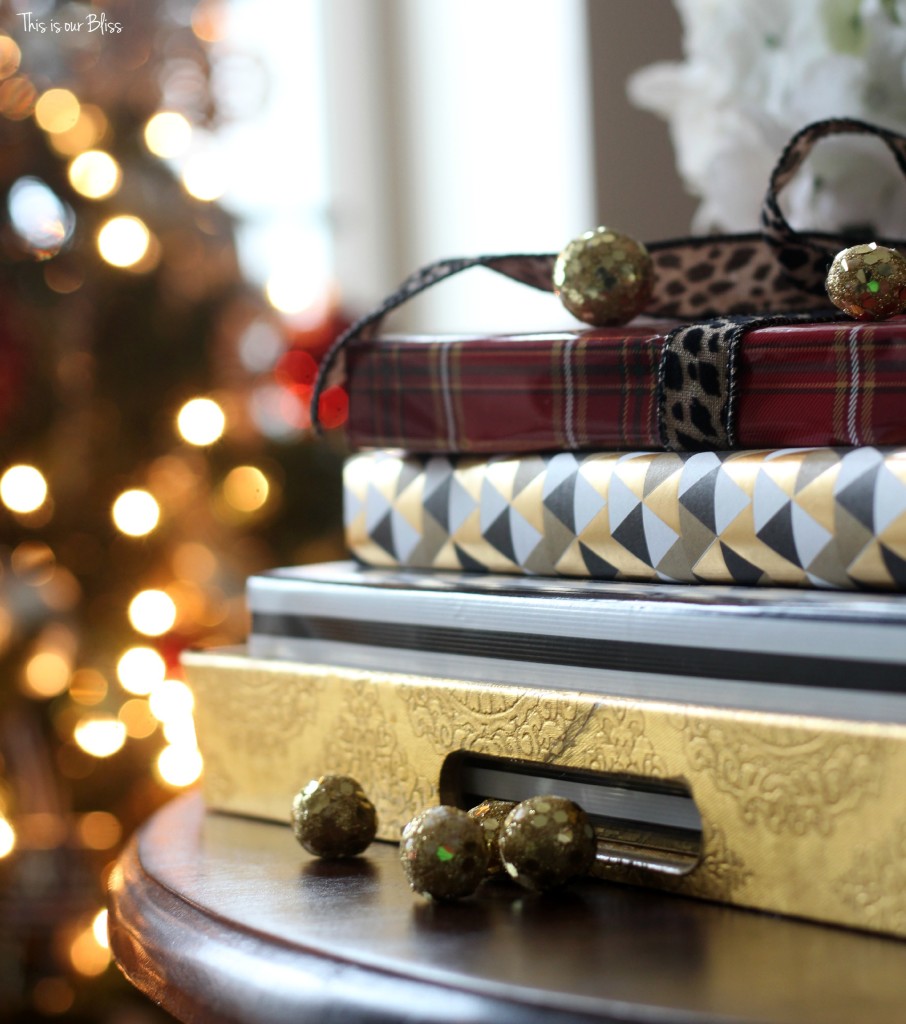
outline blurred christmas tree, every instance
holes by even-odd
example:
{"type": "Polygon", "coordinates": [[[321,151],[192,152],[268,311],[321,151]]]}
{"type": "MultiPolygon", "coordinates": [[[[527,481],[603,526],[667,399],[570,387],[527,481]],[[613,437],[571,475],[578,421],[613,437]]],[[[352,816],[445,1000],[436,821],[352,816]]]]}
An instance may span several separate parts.
{"type": "MultiPolygon", "coordinates": [[[[35,2],[0,5],[0,678],[0,1015],[138,1021],[120,1010],[128,988],[108,966],[103,913],[105,874],[132,828],[171,793],[195,781],[201,767],[177,655],[187,645],[241,642],[247,630],[242,589],[247,575],[268,566],[340,556],[339,453],[304,436],[304,399],[315,360],[338,326],[329,311],[293,336],[239,276],[231,220],[198,185],[177,176],[166,159],[199,127],[217,128],[207,48],[220,13],[217,4],[126,0],[99,5],[35,2]]],[[[343,394],[331,395],[334,423],[343,417],[343,394]]]]}

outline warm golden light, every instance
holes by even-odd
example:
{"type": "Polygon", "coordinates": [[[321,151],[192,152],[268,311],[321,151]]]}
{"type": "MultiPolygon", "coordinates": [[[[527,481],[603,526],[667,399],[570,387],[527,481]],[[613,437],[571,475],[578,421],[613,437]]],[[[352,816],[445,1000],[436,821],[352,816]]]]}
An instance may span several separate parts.
{"type": "Polygon", "coordinates": [[[42,650],[33,655],[25,665],[25,680],[30,693],[41,698],[51,698],[64,692],[68,685],[71,673],[71,665],[69,659],[58,650],[42,650]]]}
{"type": "Polygon", "coordinates": [[[50,145],[60,156],[74,156],[95,146],[106,134],[108,127],[107,117],[99,107],[86,103],[81,108],[78,120],[72,128],[64,132],[49,136],[50,145]]]}
{"type": "Polygon", "coordinates": [[[162,111],[151,117],[145,126],[144,136],[147,147],[155,155],[162,158],[173,158],[185,153],[191,143],[192,135],[192,125],[181,113],[162,111]]]}
{"type": "Polygon", "coordinates": [[[36,1009],[45,1016],[53,1016],[62,1017],[72,1007],[74,1000],[74,992],[67,980],[61,977],[51,976],[41,978],[36,981],[32,990],[31,999],[36,1009]]]}
{"type": "Polygon", "coordinates": [[[111,957],[109,950],[106,945],[102,946],[97,940],[93,924],[75,938],[71,944],[69,950],[70,960],[74,969],[82,975],[91,977],[101,974],[109,965],[111,957]]]}
{"type": "Polygon", "coordinates": [[[169,745],[160,752],[157,761],[157,770],[164,782],[174,787],[179,788],[191,785],[200,777],[203,766],[202,756],[198,750],[190,746],[174,745],[169,745]]]}
{"type": "Polygon", "coordinates": [[[290,267],[274,272],[265,285],[265,295],[272,306],[278,311],[288,315],[297,315],[315,306],[322,297],[321,292],[302,274],[290,267]]]}
{"type": "Polygon", "coordinates": [[[13,75],[0,83],[0,113],[8,119],[16,121],[24,120],[33,112],[37,91],[31,81],[24,75],[13,75]]]}
{"type": "Polygon", "coordinates": [[[183,185],[189,194],[200,201],[211,202],[220,198],[226,190],[227,184],[224,162],[212,153],[200,153],[187,161],[182,171],[183,185]]]}
{"type": "Polygon", "coordinates": [[[130,603],[128,611],[129,620],[137,631],[149,636],[160,636],[172,628],[176,619],[177,609],[171,597],[162,590],[150,589],[141,592],[134,597],[130,603]]]}
{"type": "Polygon", "coordinates": [[[95,199],[104,198],[114,193],[119,187],[121,180],[121,170],[117,161],[109,154],[100,150],[89,150],[75,157],[69,166],[68,175],[71,184],[75,191],[88,198],[95,199]]]}
{"type": "Polygon", "coordinates": [[[184,403],[177,416],[177,428],[184,441],[197,446],[207,446],[217,441],[223,434],[226,424],[225,416],[220,406],[213,399],[203,398],[196,398],[184,403]]]}
{"type": "Polygon", "coordinates": [[[129,215],[121,215],[109,219],[101,228],[97,237],[97,244],[100,254],[105,261],[114,266],[124,268],[133,266],[141,261],[148,251],[151,240],[150,233],[146,225],[139,218],[129,215]]]}
{"type": "Polygon", "coordinates": [[[160,514],[160,507],[156,500],[148,491],[141,489],[131,489],[121,493],[114,502],[112,509],[113,521],[120,531],[130,536],[136,537],[148,535],[158,525],[160,514]]]}
{"type": "Polygon", "coordinates": [[[14,465],[7,470],[0,479],[0,501],[13,512],[22,513],[32,513],[43,505],[47,497],[48,490],[45,478],[35,467],[28,465],[14,465]]]}
{"type": "Polygon", "coordinates": [[[231,470],[224,480],[223,491],[225,500],[238,511],[249,513],[259,510],[266,503],[269,495],[269,481],[263,472],[254,466],[240,466],[231,470]]]}
{"type": "Polygon", "coordinates": [[[190,718],[194,707],[194,698],[191,690],[186,684],[178,680],[165,679],[153,687],[149,701],[150,709],[155,718],[161,722],[168,722],[177,719],[186,717],[190,718]]]}
{"type": "Polygon", "coordinates": [[[108,924],[108,911],[105,909],[100,909],[92,921],[91,930],[97,944],[104,949],[109,949],[108,924]]]}
{"type": "Polygon", "coordinates": [[[122,828],[119,821],[113,814],[103,811],[93,811],[83,814],[79,820],[77,828],[78,835],[83,847],[94,850],[105,850],[114,847],[122,837],[122,828]]]}
{"type": "Polygon", "coordinates": [[[9,821],[4,817],[0,816],[0,859],[4,858],[12,852],[16,844],[16,836],[15,831],[9,821]]]}
{"type": "Polygon", "coordinates": [[[4,35],[0,35],[0,79],[5,79],[12,75],[18,70],[21,59],[21,52],[17,44],[8,36],[4,35]]]}
{"type": "Polygon", "coordinates": [[[88,706],[93,706],[104,700],[108,692],[108,684],[106,679],[99,671],[89,668],[79,668],[72,676],[69,682],[69,697],[77,703],[88,706]]]}
{"type": "Polygon", "coordinates": [[[124,724],[110,715],[83,719],[77,724],[74,731],[74,740],[83,751],[96,758],[105,758],[113,755],[123,747],[126,739],[126,730],[124,724]]]}
{"type": "Polygon", "coordinates": [[[61,133],[72,129],[78,121],[80,112],[80,104],[75,95],[69,90],[61,88],[52,88],[43,93],[36,103],[34,110],[35,119],[41,128],[51,134],[61,133]]]}
{"type": "Polygon", "coordinates": [[[151,647],[137,646],[128,649],[121,656],[117,664],[116,672],[121,685],[127,692],[140,696],[148,695],[155,686],[164,680],[166,672],[166,664],[160,654],[151,647]]]}
{"type": "Polygon", "coordinates": [[[119,719],[124,723],[128,737],[136,739],[144,739],[152,735],[158,727],[158,721],[151,712],[148,701],[144,699],[136,697],[125,702],[118,712],[119,719]]]}

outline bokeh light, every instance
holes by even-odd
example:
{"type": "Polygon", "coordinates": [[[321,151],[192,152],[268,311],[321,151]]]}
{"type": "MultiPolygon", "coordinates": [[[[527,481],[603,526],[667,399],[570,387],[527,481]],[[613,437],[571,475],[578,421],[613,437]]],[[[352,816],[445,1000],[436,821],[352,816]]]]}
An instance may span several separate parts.
{"type": "Polygon", "coordinates": [[[48,136],[51,146],[60,156],[71,157],[90,149],[98,144],[108,132],[109,124],[107,117],[99,107],[91,104],[83,104],[75,126],[66,131],[48,136]]]}
{"type": "Polygon", "coordinates": [[[223,495],[228,504],[238,511],[251,514],[263,507],[268,499],[270,488],[268,479],[262,471],[255,466],[237,466],[227,474],[223,484],[223,495]]]}
{"type": "Polygon", "coordinates": [[[36,511],[43,505],[47,497],[48,489],[46,480],[38,469],[29,465],[15,465],[6,470],[0,480],[0,500],[11,511],[24,514],[36,511]]]}
{"type": "Polygon", "coordinates": [[[34,112],[35,119],[41,128],[51,134],[55,134],[67,131],[73,128],[79,119],[80,109],[79,101],[70,90],[62,88],[52,88],[42,94],[35,105],[34,112]]]}
{"type": "Polygon", "coordinates": [[[0,82],[0,113],[9,120],[18,121],[24,120],[33,112],[37,94],[37,90],[31,81],[24,75],[16,75],[0,82]]]}
{"type": "Polygon", "coordinates": [[[193,747],[178,745],[168,745],[160,753],[157,760],[157,771],[165,783],[176,788],[188,787],[199,778],[203,769],[203,760],[199,751],[193,747]]]}
{"type": "Polygon", "coordinates": [[[109,264],[122,268],[131,267],[140,262],[147,253],[151,242],[150,232],[142,220],[130,215],[120,215],[107,220],[98,232],[97,245],[101,256],[109,264]]]}
{"type": "Polygon", "coordinates": [[[109,689],[107,680],[101,672],[91,668],[80,668],[73,673],[69,681],[68,690],[70,698],[75,702],[84,706],[93,706],[102,702],[107,695],[109,689]]]}
{"type": "Polygon", "coordinates": [[[106,811],[91,811],[80,816],[77,826],[77,835],[83,847],[94,850],[104,850],[114,848],[122,837],[122,827],[115,815],[106,811]]]}
{"type": "Polygon", "coordinates": [[[192,125],[182,114],[170,111],[161,111],[150,118],[145,127],[144,136],[147,147],[155,155],[164,159],[180,156],[188,150],[192,139],[192,125]]]}
{"type": "Polygon", "coordinates": [[[12,852],[16,844],[16,836],[15,831],[9,821],[4,817],[0,815],[0,859],[4,858],[12,852]]]}
{"type": "Polygon", "coordinates": [[[125,725],[114,716],[101,716],[84,718],[76,725],[73,738],[78,746],[86,753],[97,758],[106,758],[118,752],[124,745],[126,738],[125,725]]]}
{"type": "Polygon", "coordinates": [[[17,180],[9,190],[7,201],[11,222],[16,233],[37,259],[45,259],[56,254],[68,240],[75,226],[75,217],[72,210],[40,179],[30,175],[17,180]]]}
{"type": "Polygon", "coordinates": [[[138,696],[146,696],[152,691],[153,687],[165,678],[166,664],[161,655],[151,647],[143,646],[135,646],[126,650],[118,660],[116,670],[119,681],[125,691],[138,696]]]}
{"type": "Polygon", "coordinates": [[[5,79],[11,76],[18,70],[21,60],[21,52],[17,44],[8,36],[4,35],[0,35],[0,79],[5,79]]]}
{"type": "Polygon", "coordinates": [[[104,972],[110,963],[111,955],[108,946],[100,944],[94,931],[94,920],[86,929],[80,932],[70,945],[69,951],[70,961],[74,969],[80,974],[90,977],[97,976],[104,972]]]}
{"type": "Polygon", "coordinates": [[[112,507],[112,517],[117,528],[125,534],[135,537],[144,536],[152,532],[158,524],[160,516],[160,505],[148,491],[141,489],[131,489],[120,493],[112,507]]]}
{"type": "Polygon", "coordinates": [[[105,949],[109,949],[108,922],[108,910],[102,909],[97,912],[92,922],[91,928],[94,938],[98,945],[105,949]]]}
{"type": "Polygon", "coordinates": [[[97,199],[108,197],[118,190],[121,180],[121,170],[117,161],[109,154],[101,150],[89,150],[76,156],[69,166],[68,173],[69,180],[75,191],[88,198],[97,199]]]}
{"type": "Polygon", "coordinates": [[[291,316],[300,314],[314,306],[322,299],[324,290],[322,282],[309,280],[298,268],[290,265],[275,271],[267,281],[265,287],[265,294],[271,305],[278,311],[291,316]]]}
{"type": "Polygon", "coordinates": [[[187,160],[182,170],[182,179],[185,189],[192,197],[205,202],[211,202],[222,197],[227,188],[226,165],[222,157],[213,152],[204,151],[196,154],[187,160]]]}
{"type": "Polygon", "coordinates": [[[184,683],[178,680],[170,679],[165,679],[153,687],[149,702],[151,712],[157,720],[164,723],[184,717],[191,717],[194,706],[194,699],[191,689],[184,683]]]}
{"type": "Polygon", "coordinates": [[[57,976],[47,976],[37,980],[32,991],[32,1001],[35,1007],[41,1014],[51,1017],[62,1017],[73,1006],[75,994],[71,985],[67,979],[57,976]]]}
{"type": "Polygon", "coordinates": [[[207,446],[217,441],[223,434],[226,424],[225,414],[217,402],[208,398],[196,398],[184,403],[177,415],[177,430],[185,441],[196,446],[207,446]]]}
{"type": "Polygon", "coordinates": [[[172,628],[176,620],[177,610],[172,598],[162,590],[148,589],[137,594],[129,604],[128,615],[131,624],[140,633],[150,636],[160,636],[172,628]]]}
{"type": "Polygon", "coordinates": [[[51,698],[57,696],[65,691],[69,683],[72,670],[70,660],[61,651],[49,649],[39,651],[31,656],[25,666],[25,683],[30,694],[42,698],[51,698]]]}
{"type": "Polygon", "coordinates": [[[137,697],[124,702],[118,713],[118,717],[124,724],[129,737],[135,739],[144,739],[149,737],[157,730],[159,723],[150,710],[149,701],[137,697]]]}

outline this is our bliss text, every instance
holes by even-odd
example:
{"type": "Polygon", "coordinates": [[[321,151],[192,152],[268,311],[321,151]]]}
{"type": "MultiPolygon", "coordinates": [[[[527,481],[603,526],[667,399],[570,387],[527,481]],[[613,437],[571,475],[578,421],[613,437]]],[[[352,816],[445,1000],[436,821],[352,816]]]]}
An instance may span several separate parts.
{"type": "Polygon", "coordinates": [[[27,32],[50,33],[65,33],[77,32],[109,34],[117,34],[122,32],[123,27],[121,22],[111,22],[103,12],[99,14],[89,13],[85,19],[77,21],[61,20],[37,20],[30,11],[18,14],[23,20],[23,30],[27,32]]]}

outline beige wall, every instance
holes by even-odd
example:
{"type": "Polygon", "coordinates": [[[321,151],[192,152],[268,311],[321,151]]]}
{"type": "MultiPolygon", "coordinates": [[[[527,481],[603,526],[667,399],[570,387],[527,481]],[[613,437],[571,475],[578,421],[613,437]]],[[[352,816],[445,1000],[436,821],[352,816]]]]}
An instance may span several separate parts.
{"type": "Polygon", "coordinates": [[[686,194],[677,174],[666,122],[631,105],[626,96],[626,82],[632,71],[656,61],[681,57],[680,23],[672,3],[667,0],[588,0],[588,37],[592,80],[596,185],[598,220],[644,241],[687,235],[696,202],[686,194]]]}

